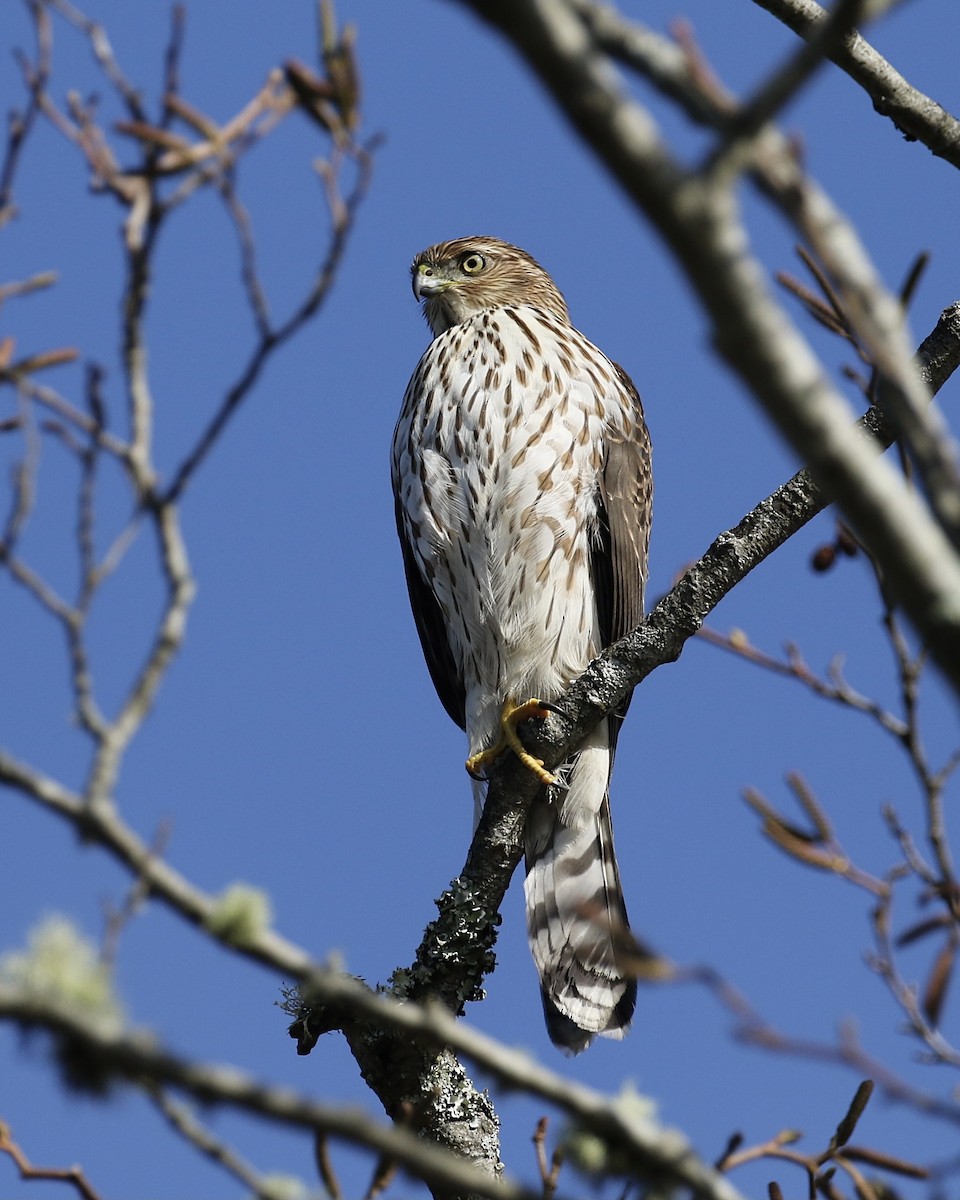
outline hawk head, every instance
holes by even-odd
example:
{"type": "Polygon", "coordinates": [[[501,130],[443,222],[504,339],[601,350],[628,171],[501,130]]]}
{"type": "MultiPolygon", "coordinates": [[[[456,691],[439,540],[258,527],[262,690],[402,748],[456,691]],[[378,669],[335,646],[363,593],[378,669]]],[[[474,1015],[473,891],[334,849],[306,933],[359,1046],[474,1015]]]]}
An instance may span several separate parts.
{"type": "Polygon", "coordinates": [[[548,311],[567,323],[569,316],[563,297],[545,270],[526,252],[497,238],[476,236],[436,244],[418,254],[411,267],[413,291],[417,299],[423,302],[425,317],[435,337],[482,311],[508,305],[529,305],[548,311]]]}

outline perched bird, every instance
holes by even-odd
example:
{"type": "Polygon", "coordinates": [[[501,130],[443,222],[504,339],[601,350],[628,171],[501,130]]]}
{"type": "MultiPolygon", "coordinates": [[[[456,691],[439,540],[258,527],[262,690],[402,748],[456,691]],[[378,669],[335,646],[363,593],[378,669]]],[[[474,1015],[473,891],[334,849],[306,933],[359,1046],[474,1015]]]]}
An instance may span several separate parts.
{"type": "Polygon", "coordinates": [[[468,737],[477,819],[482,809],[485,768],[509,746],[546,784],[530,812],[525,832],[527,926],[550,1038],[566,1052],[578,1053],[598,1034],[621,1039],[633,1015],[637,985],[619,967],[615,943],[628,927],[611,827],[608,784],[622,711],[603,721],[554,777],[523,749],[515,727],[529,717],[547,717],[551,704],[601,650],[641,622],[652,504],[650,444],[639,396],[628,375],[572,326],[564,299],[550,277],[528,253],[493,237],[468,237],[433,245],[412,263],[412,285],[434,337],[408,385],[392,446],[392,475],[408,590],[426,661],[442,704],[468,737]]]}

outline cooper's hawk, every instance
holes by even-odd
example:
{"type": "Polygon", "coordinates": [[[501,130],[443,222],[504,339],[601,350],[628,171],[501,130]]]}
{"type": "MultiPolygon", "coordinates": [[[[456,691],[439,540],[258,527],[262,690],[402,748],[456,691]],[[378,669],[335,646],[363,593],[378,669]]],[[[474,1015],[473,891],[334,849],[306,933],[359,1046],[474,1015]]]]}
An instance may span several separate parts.
{"type": "MultiPolygon", "coordinates": [[[[518,747],[516,720],[549,712],[530,698],[550,704],[603,648],[639,624],[642,614],[652,499],[650,445],[639,396],[627,374],[571,325],[565,301],[547,273],[524,251],[491,237],[473,237],[437,244],[419,254],[412,264],[413,289],[434,335],[408,386],[393,443],[393,480],[408,589],[427,664],[445,710],[468,734],[471,773],[477,774],[505,743],[518,747]]],[[[620,1039],[631,1021],[637,986],[619,968],[614,942],[627,923],[613,841],[607,785],[622,711],[602,722],[552,781],[535,759],[527,762],[546,782],[525,827],[527,925],[551,1040],[570,1052],[584,1049],[598,1033],[620,1039]]],[[[476,817],[482,809],[484,784],[475,784],[476,817]]]]}

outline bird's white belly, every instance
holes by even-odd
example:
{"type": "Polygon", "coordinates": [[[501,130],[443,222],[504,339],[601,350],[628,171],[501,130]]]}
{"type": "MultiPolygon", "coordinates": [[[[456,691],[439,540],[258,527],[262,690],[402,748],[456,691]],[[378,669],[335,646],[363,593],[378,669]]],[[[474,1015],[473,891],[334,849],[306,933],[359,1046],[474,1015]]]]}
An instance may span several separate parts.
{"type": "Polygon", "coordinates": [[[590,540],[596,527],[599,430],[589,431],[589,417],[568,407],[562,419],[533,411],[511,426],[503,413],[489,403],[476,426],[467,425],[426,452],[434,461],[433,477],[443,481],[436,525],[445,532],[433,550],[434,584],[448,613],[453,612],[449,635],[467,684],[467,722],[471,745],[484,743],[492,736],[496,714],[505,698],[555,697],[599,650],[599,634],[590,576],[590,540]]]}

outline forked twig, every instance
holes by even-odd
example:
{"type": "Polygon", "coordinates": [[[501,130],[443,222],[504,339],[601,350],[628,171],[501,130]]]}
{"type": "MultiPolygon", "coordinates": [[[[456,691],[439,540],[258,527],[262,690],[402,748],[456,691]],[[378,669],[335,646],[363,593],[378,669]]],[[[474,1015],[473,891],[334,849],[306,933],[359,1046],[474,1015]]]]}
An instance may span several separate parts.
{"type": "Polygon", "coordinates": [[[10,1128],[5,1122],[0,1121],[0,1153],[4,1153],[12,1159],[23,1180],[43,1180],[60,1181],[72,1185],[82,1200],[102,1200],[101,1194],[93,1188],[79,1165],[66,1168],[46,1168],[33,1165],[21,1148],[13,1139],[10,1128]]]}

